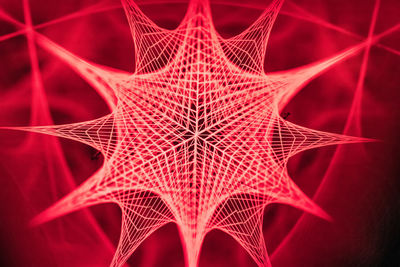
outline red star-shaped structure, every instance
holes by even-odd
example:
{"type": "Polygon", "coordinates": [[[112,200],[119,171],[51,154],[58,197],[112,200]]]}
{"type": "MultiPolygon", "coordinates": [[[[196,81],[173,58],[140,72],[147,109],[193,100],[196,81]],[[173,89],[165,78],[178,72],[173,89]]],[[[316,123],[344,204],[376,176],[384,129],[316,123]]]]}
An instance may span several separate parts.
{"type": "Polygon", "coordinates": [[[164,224],[174,222],[179,226],[188,266],[196,266],[204,237],[211,229],[219,229],[231,235],[245,248],[259,266],[269,266],[261,225],[264,207],[271,203],[285,203],[325,218],[329,217],[306,196],[300,190],[288,176],[286,166],[289,158],[302,151],[328,145],[367,141],[363,139],[308,129],[289,122],[280,117],[280,111],[305,84],[328,68],[361,50],[366,44],[357,45],[323,61],[283,72],[265,74],[263,68],[267,39],[283,1],[275,0],[251,26],[241,34],[229,39],[222,38],[213,27],[208,1],[192,0],[181,24],[174,30],[162,29],[149,20],[131,0],[124,0],[123,4],[130,24],[136,49],[136,72],[130,74],[88,62],[74,55],[38,33],[34,33],[37,43],[66,62],[102,95],[112,111],[109,115],[91,121],[62,125],[14,128],[72,139],[89,145],[101,151],[105,159],[102,168],[75,190],[35,218],[32,223],[39,224],[76,210],[100,203],[113,202],[119,205],[122,211],[122,227],[120,241],[111,266],[122,266],[144,239],[164,224]]]}

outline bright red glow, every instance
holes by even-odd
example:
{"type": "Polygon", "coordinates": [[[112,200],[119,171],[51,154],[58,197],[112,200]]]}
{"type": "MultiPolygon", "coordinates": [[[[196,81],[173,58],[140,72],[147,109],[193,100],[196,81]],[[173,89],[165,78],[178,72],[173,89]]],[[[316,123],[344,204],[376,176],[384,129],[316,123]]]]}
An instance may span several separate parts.
{"type": "MultiPolygon", "coordinates": [[[[334,66],[361,52],[370,50],[372,45],[398,28],[394,27],[378,35],[373,35],[376,12],[373,18],[367,39],[325,59],[300,67],[283,71],[264,73],[264,62],[268,39],[283,1],[274,0],[253,24],[240,34],[227,39],[220,36],[214,26],[209,2],[202,0],[192,0],[182,21],[175,30],[163,29],[151,21],[132,0],[122,2],[128,19],[135,46],[135,70],[133,74],[94,63],[79,57],[33,29],[28,0],[23,2],[25,23],[13,22],[26,33],[32,69],[33,88],[39,92],[38,97],[45,95],[34,43],[63,61],[90,84],[107,104],[112,112],[99,118],[82,122],[47,126],[7,127],[2,128],[40,133],[69,139],[86,144],[101,152],[105,159],[101,168],[70,193],[33,219],[32,224],[38,225],[83,208],[103,203],[116,203],[123,213],[120,239],[110,266],[123,266],[139,245],[156,230],[170,222],[176,223],[180,232],[187,266],[196,267],[205,235],[213,229],[222,230],[234,238],[248,253],[259,266],[271,266],[264,242],[262,223],[265,206],[274,203],[287,204],[326,219],[331,218],[298,188],[289,176],[287,169],[289,159],[303,151],[324,146],[371,141],[369,139],[314,130],[287,121],[280,114],[289,101],[309,82],[334,66]]],[[[358,113],[363,78],[359,79],[351,113],[358,113]]],[[[360,121],[353,124],[348,122],[344,128],[356,127],[355,133],[360,133],[360,121]]],[[[46,103],[41,99],[34,99],[32,103],[46,103]]],[[[365,76],[365,66],[360,73],[365,76]]]]}

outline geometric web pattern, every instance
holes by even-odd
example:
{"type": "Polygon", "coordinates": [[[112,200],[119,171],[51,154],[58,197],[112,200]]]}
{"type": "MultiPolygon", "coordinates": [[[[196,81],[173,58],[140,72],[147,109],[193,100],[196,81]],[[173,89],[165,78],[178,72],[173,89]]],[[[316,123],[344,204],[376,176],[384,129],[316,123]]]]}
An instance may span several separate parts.
{"type": "Polygon", "coordinates": [[[281,110],[305,84],[332,66],[348,58],[364,48],[366,43],[359,44],[322,61],[286,71],[265,74],[263,67],[268,38],[272,27],[283,1],[275,0],[250,27],[237,36],[227,39],[222,38],[214,28],[208,0],[192,0],[180,25],[174,30],[163,29],[147,18],[132,0],[122,0],[135,44],[136,66],[135,73],[131,74],[89,62],[71,53],[39,33],[33,33],[39,45],[61,59],[92,85],[108,104],[112,112],[106,116],[90,121],[61,125],[7,128],[47,134],[70,139],[92,146],[104,155],[104,165],[76,189],[36,217],[31,223],[39,224],[92,205],[109,202],[116,203],[122,210],[121,236],[111,266],[122,266],[141,243],[154,231],[169,222],[176,222],[181,235],[187,266],[196,267],[204,236],[213,229],[223,230],[239,242],[259,266],[270,266],[262,232],[262,217],[265,206],[272,203],[285,203],[326,219],[328,215],[303,193],[290,178],[286,169],[289,158],[302,151],[328,145],[370,141],[366,139],[313,130],[288,122],[280,116],[281,110]]]}

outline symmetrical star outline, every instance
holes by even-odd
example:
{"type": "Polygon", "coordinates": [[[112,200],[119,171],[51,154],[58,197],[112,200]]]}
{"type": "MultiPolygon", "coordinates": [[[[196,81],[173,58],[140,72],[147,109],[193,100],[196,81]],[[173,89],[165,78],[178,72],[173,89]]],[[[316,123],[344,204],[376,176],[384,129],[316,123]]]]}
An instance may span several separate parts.
{"type": "Polygon", "coordinates": [[[262,219],[265,206],[271,203],[285,203],[326,219],[330,217],[302,192],[289,177],[286,166],[290,157],[302,151],[328,145],[371,141],[367,139],[313,130],[288,122],[279,115],[282,109],[303,86],[332,66],[350,57],[365,47],[365,43],[358,44],[327,59],[294,69],[265,74],[263,67],[268,38],[283,0],[274,0],[255,22],[241,34],[228,39],[222,38],[214,28],[208,0],[190,0],[187,12],[180,25],[174,30],[163,29],[151,21],[132,0],[122,0],[135,43],[136,68],[133,74],[92,63],[73,54],[39,33],[33,33],[38,44],[64,61],[96,89],[110,107],[111,113],[95,120],[62,125],[11,128],[72,139],[93,147],[104,155],[103,166],[76,189],[36,217],[31,222],[36,225],[88,206],[110,202],[118,204],[122,211],[121,236],[111,266],[122,266],[138,246],[154,231],[171,221],[178,225],[185,253],[187,267],[196,267],[204,236],[213,229],[223,230],[239,242],[259,266],[270,266],[262,232],[262,219]]]}

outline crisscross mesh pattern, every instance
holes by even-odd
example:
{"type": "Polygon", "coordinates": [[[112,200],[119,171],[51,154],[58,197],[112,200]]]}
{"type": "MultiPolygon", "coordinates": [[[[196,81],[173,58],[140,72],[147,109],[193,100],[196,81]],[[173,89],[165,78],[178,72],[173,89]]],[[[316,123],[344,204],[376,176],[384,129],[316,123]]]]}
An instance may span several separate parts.
{"type": "Polygon", "coordinates": [[[101,151],[105,158],[103,167],[75,190],[35,218],[33,224],[42,223],[78,209],[99,203],[114,202],[120,206],[123,218],[120,241],[111,266],[122,266],[144,239],[166,223],[175,222],[180,229],[188,266],[196,266],[204,237],[211,229],[219,229],[231,235],[246,249],[260,267],[270,265],[265,247],[261,226],[264,207],[271,203],[285,203],[325,218],[329,217],[295,185],[288,175],[286,167],[289,158],[302,151],[328,145],[369,141],[365,139],[313,130],[291,123],[280,117],[280,111],[305,84],[328,68],[360,51],[367,43],[361,43],[327,59],[302,67],[277,73],[265,74],[263,68],[268,37],[283,1],[275,0],[249,28],[239,35],[229,39],[222,38],[213,27],[208,1],[192,0],[181,24],[174,30],[165,30],[156,25],[142,13],[132,0],[124,0],[123,4],[129,21],[136,49],[136,72],[132,74],[91,63],[71,53],[39,33],[34,33],[38,44],[64,61],[92,85],[105,100],[113,111],[108,115],[91,121],[62,125],[13,128],[67,138],[87,144],[101,151]]]}

